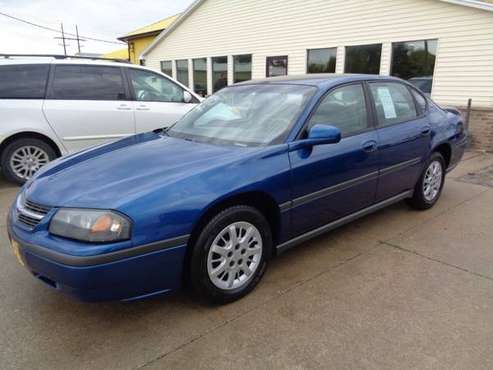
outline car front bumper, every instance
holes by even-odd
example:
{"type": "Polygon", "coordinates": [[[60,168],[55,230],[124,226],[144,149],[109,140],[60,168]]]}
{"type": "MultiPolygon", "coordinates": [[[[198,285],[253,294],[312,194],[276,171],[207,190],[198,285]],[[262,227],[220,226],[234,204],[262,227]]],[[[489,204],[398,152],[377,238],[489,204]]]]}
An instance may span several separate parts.
{"type": "Polygon", "coordinates": [[[142,246],[133,247],[114,253],[110,253],[91,256],[76,256],[62,253],[28,242],[27,231],[11,222],[10,216],[8,222],[8,231],[14,251],[19,261],[37,278],[53,288],[76,297],[84,301],[133,300],[170,292],[181,287],[183,267],[186,250],[186,237],[175,238],[142,246]]]}

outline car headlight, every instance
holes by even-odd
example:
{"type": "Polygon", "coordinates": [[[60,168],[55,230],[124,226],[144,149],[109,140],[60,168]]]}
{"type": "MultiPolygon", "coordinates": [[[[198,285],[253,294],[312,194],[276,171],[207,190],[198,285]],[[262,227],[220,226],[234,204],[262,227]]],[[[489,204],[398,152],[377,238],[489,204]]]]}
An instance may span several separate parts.
{"type": "Polygon", "coordinates": [[[50,222],[49,230],[51,234],[77,240],[99,243],[106,242],[111,242],[129,239],[130,237],[131,222],[125,217],[115,212],[107,210],[75,209],[67,208],[58,210],[50,222]]]}

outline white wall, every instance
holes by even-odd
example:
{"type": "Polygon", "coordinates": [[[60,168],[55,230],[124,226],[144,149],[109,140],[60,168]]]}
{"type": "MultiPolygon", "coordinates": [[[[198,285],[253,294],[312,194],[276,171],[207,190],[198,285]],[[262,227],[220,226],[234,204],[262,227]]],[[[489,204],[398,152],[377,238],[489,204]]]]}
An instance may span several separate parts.
{"type": "Polygon", "coordinates": [[[439,39],[434,78],[433,97],[438,103],[464,106],[470,96],[475,106],[493,107],[493,12],[449,4],[434,0],[242,0],[207,0],[151,51],[146,55],[146,65],[159,70],[159,61],[163,60],[245,54],[253,54],[253,78],[265,78],[265,60],[267,56],[289,55],[288,68],[290,74],[306,74],[306,50],[313,48],[338,47],[337,72],[342,72],[344,67],[344,46],[363,44],[383,43],[381,74],[390,74],[391,42],[427,39],[439,39]]]}

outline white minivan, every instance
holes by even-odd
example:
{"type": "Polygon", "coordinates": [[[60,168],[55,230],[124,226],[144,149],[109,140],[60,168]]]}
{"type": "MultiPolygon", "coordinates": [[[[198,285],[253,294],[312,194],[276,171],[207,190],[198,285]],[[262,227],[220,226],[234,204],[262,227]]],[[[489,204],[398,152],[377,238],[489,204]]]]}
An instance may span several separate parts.
{"type": "Polygon", "coordinates": [[[8,180],[21,184],[30,178],[40,167],[59,156],[78,151],[88,147],[111,141],[138,133],[172,125],[199,102],[201,98],[188,88],[164,74],[136,65],[107,61],[70,58],[38,58],[29,60],[25,58],[4,58],[0,63],[0,154],[2,171],[8,180]]]}

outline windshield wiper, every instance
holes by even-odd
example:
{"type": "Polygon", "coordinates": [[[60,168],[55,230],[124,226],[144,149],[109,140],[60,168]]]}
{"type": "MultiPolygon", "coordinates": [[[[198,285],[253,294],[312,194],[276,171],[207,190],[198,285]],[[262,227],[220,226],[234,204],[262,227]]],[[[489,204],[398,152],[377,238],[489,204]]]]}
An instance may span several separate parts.
{"type": "Polygon", "coordinates": [[[169,128],[169,126],[165,126],[167,127],[162,127],[154,130],[151,132],[158,134],[162,134],[160,133],[166,134],[166,133],[169,128]]]}

